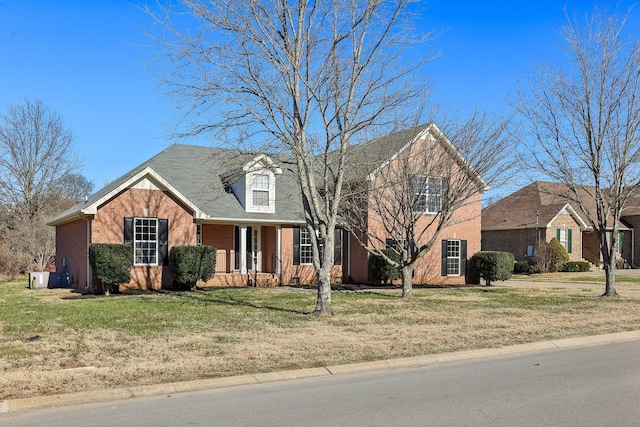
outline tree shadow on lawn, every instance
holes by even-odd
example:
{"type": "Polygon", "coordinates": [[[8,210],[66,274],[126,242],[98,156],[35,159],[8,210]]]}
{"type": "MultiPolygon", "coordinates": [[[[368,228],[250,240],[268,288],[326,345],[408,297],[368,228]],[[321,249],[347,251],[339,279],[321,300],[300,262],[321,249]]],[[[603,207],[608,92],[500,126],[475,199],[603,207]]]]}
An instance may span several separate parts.
{"type": "Polygon", "coordinates": [[[240,306],[252,308],[260,310],[268,310],[295,314],[310,315],[310,311],[301,310],[266,304],[260,304],[249,301],[240,296],[224,295],[225,296],[217,295],[220,291],[232,289],[250,289],[245,287],[239,287],[237,288],[203,288],[193,291],[158,290],[153,292],[164,294],[168,294],[175,298],[189,300],[196,302],[216,304],[232,306],[240,306]]]}

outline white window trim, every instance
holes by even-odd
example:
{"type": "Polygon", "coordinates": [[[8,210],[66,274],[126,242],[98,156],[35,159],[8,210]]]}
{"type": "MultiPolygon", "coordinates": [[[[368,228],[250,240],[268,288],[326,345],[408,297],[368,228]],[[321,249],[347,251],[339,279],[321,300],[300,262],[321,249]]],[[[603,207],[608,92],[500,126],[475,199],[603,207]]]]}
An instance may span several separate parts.
{"type": "Polygon", "coordinates": [[[135,216],[133,226],[133,236],[134,264],[136,266],[158,266],[159,247],[159,225],[158,218],[136,217],[135,216]],[[154,251],[155,255],[155,262],[147,263],[141,262],[137,262],[138,256],[138,251],[144,251],[144,248],[138,248],[138,243],[146,243],[154,243],[155,245],[154,251]],[[144,233],[138,233],[139,222],[143,221],[151,221],[155,222],[155,239],[138,239],[138,235],[144,233]]]}
{"type": "Polygon", "coordinates": [[[417,211],[430,214],[436,214],[441,211],[442,207],[443,179],[442,177],[427,176],[423,175],[421,176],[415,176],[413,179],[413,183],[415,194],[418,199],[416,206],[417,211]],[[433,192],[432,185],[433,182],[433,187],[439,188],[438,192],[433,192]],[[431,208],[435,204],[435,210],[431,208]]]}
{"type": "Polygon", "coordinates": [[[461,274],[461,257],[462,245],[461,240],[453,239],[447,239],[447,277],[459,277],[461,274]],[[457,273],[450,273],[449,262],[451,260],[457,261],[457,273]],[[457,243],[457,256],[450,256],[450,247],[453,243],[457,243]]]}
{"type": "Polygon", "coordinates": [[[299,257],[300,265],[309,265],[313,263],[313,254],[312,243],[310,233],[308,229],[304,227],[300,227],[299,257]],[[307,258],[303,254],[303,247],[308,248],[308,262],[305,262],[302,260],[307,258]],[[308,243],[303,243],[304,239],[308,240],[308,243]]]}
{"type": "Polygon", "coordinates": [[[269,174],[263,173],[253,173],[251,176],[251,190],[252,206],[262,208],[269,207],[271,203],[271,191],[270,184],[271,178],[269,174]],[[259,200],[266,200],[266,203],[256,203],[256,192],[267,196],[265,198],[263,197],[259,200]]]}

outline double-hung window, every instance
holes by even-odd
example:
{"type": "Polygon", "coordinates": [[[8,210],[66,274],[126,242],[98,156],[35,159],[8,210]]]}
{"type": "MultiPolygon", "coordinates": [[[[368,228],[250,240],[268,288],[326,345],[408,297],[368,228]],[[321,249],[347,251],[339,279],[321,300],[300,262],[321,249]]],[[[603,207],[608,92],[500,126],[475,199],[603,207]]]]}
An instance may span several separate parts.
{"type": "Polygon", "coordinates": [[[308,228],[300,228],[300,264],[310,264],[313,262],[312,245],[310,234],[308,228]]]}
{"type": "Polygon", "coordinates": [[[158,218],[134,218],[134,261],[135,265],[158,265],[158,218]]]}
{"type": "Polygon", "coordinates": [[[269,198],[270,178],[268,174],[254,173],[252,176],[252,204],[255,206],[269,206],[269,198]]]}
{"type": "Polygon", "coordinates": [[[420,212],[431,213],[437,213],[441,210],[442,206],[443,182],[444,178],[438,177],[417,176],[413,178],[413,184],[416,200],[416,210],[420,212]]]}
{"type": "Polygon", "coordinates": [[[446,266],[446,270],[447,276],[459,276],[461,272],[460,266],[461,254],[461,240],[447,240],[446,266]]]}

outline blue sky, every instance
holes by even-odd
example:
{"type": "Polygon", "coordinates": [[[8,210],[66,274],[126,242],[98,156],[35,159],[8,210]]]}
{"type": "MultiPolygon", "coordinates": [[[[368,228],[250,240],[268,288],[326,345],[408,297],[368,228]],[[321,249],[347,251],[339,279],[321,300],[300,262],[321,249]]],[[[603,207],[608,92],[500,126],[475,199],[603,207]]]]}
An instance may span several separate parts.
{"type": "MultiPolygon", "coordinates": [[[[125,0],[0,0],[0,111],[4,112],[8,105],[18,103],[26,97],[40,100],[58,112],[75,135],[74,147],[85,163],[81,173],[94,183],[96,190],[174,143],[166,137],[176,118],[171,101],[164,98],[144,63],[151,53],[143,30],[150,25],[149,17],[125,0]]],[[[564,6],[584,12],[592,10],[595,1],[517,0],[506,1],[432,0],[426,7],[418,26],[442,32],[430,44],[432,49],[440,51],[440,56],[427,66],[426,73],[433,86],[435,96],[450,105],[460,105],[464,108],[477,107],[491,113],[506,112],[505,100],[519,76],[525,77],[533,59],[556,60],[559,46],[558,29],[565,23],[564,6]]],[[[637,26],[640,11],[634,10],[630,26],[637,26]]],[[[634,3],[622,0],[620,10],[627,10],[634,3]]],[[[181,140],[185,143],[208,144],[205,140],[181,140]]],[[[613,2],[599,2],[601,7],[613,2]]]]}

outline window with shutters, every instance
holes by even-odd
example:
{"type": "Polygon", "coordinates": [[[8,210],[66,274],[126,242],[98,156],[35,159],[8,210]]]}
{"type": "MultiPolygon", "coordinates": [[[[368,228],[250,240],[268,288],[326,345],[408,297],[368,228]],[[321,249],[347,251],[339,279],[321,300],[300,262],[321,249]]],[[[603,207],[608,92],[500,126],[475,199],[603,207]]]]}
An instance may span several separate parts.
{"type": "Polygon", "coordinates": [[[448,276],[459,276],[460,274],[461,244],[460,240],[447,240],[447,251],[446,270],[448,276]]]}
{"type": "Polygon", "coordinates": [[[562,228],[556,229],[556,237],[559,242],[565,249],[569,254],[572,253],[572,230],[564,225],[563,224],[562,228]]]}
{"type": "Polygon", "coordinates": [[[300,228],[300,264],[312,264],[313,260],[312,247],[311,239],[309,231],[307,228],[300,228]]]}
{"type": "Polygon", "coordinates": [[[449,239],[451,240],[442,240],[442,250],[441,254],[442,258],[441,271],[442,276],[466,276],[467,252],[467,240],[449,239]]]}
{"type": "Polygon", "coordinates": [[[158,265],[158,218],[134,218],[134,237],[133,241],[134,249],[134,265],[158,265]]]}
{"type": "MultiPolygon", "coordinates": [[[[313,256],[311,235],[308,229],[303,227],[295,227],[293,230],[293,265],[312,264],[313,262],[313,256]]],[[[342,265],[342,229],[335,229],[334,236],[333,261],[333,265],[342,265]]],[[[323,242],[319,241],[320,251],[322,251],[323,246],[323,242]]]]}

